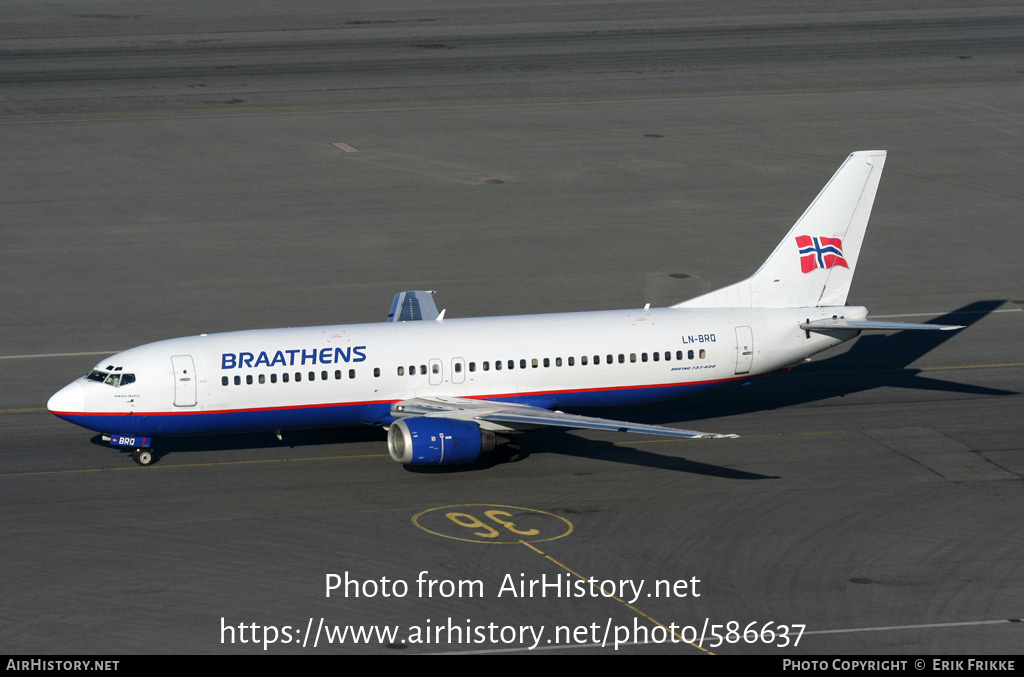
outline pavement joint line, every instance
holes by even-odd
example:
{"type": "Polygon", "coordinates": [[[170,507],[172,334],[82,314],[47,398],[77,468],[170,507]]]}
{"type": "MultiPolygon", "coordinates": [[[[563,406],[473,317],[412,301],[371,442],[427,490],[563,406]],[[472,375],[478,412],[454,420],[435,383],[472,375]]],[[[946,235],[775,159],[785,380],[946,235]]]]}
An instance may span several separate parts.
{"type": "Polygon", "coordinates": [[[69,119],[136,118],[172,115],[222,115],[256,113],[274,113],[335,111],[436,106],[481,105],[539,103],[597,103],[630,100],[636,101],[700,97],[768,95],[796,95],[812,93],[913,89],[944,87],[974,87],[980,83],[969,81],[941,81],[937,82],[851,85],[840,85],[829,87],[800,87],[784,89],[740,89],[610,94],[599,95],[503,97],[400,101],[354,102],[347,103],[195,108],[55,113],[28,113],[0,115],[0,121],[35,121],[69,119]]]}
{"type": "MultiPolygon", "coordinates": [[[[682,636],[662,623],[641,610],[632,604],[617,596],[613,595],[605,595],[603,591],[598,588],[604,598],[610,598],[614,600],[636,614],[671,633],[679,642],[687,644],[709,655],[716,655],[711,651],[703,647],[696,643],[685,641],[682,636]]],[[[588,582],[587,578],[567,566],[549,555],[532,546],[529,547],[549,561],[585,582],[588,582]]],[[[607,644],[602,644],[603,648],[607,648],[607,644]]],[[[597,587],[592,582],[590,587],[597,587]]],[[[524,541],[519,541],[525,545],[527,545],[524,541]]]]}
{"type": "Polygon", "coordinates": [[[79,352],[54,353],[36,354],[28,354],[0,356],[0,360],[23,359],[30,359],[85,356],[104,355],[113,355],[122,351],[117,350],[113,351],[101,351],[79,352]]]}
{"type": "Polygon", "coordinates": [[[201,463],[191,463],[167,465],[137,466],[125,466],[106,468],[72,469],[7,473],[0,474],[0,478],[45,475],[51,475],[116,471],[126,471],[187,469],[205,467],[266,464],[294,462],[338,460],[349,460],[388,457],[388,454],[364,454],[337,456],[241,460],[231,461],[217,461],[201,463]]]}
{"type": "MultiPolygon", "coordinates": [[[[810,631],[804,631],[802,636],[867,632],[949,628],[988,625],[994,625],[1008,623],[1024,623],[1024,619],[1000,619],[998,620],[973,621],[907,625],[897,626],[886,626],[810,631]]],[[[458,655],[512,653],[560,650],[564,649],[601,648],[601,644],[592,643],[590,644],[558,645],[539,646],[531,651],[521,647],[471,650],[450,652],[440,652],[436,655],[458,655]]],[[[659,645],[654,642],[632,642],[619,644],[618,647],[631,646],[646,646],[659,645]]]]}
{"type": "Polygon", "coordinates": [[[886,626],[810,631],[805,631],[803,636],[812,635],[838,634],[864,632],[893,631],[919,629],[946,628],[1013,623],[1021,623],[1023,619],[1008,619],[954,622],[890,626],[886,626]]]}

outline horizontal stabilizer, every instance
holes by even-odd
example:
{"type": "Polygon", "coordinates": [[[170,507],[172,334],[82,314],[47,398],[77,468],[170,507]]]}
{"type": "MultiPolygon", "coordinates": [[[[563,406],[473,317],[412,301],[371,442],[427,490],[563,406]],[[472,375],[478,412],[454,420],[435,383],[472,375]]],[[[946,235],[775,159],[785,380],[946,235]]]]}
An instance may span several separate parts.
{"type": "Polygon", "coordinates": [[[819,320],[800,324],[800,327],[805,330],[824,332],[833,331],[856,330],[860,331],[867,330],[889,331],[894,330],[934,330],[947,331],[961,329],[964,325],[946,325],[872,321],[868,320],[850,320],[839,318],[819,320]]]}

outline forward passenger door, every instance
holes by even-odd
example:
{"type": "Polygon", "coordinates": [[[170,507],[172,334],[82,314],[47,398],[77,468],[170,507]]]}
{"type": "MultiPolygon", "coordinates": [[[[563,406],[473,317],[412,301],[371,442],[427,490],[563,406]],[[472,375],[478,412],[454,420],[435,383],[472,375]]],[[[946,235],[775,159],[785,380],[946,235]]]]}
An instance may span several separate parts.
{"type": "Polygon", "coordinates": [[[191,407],[197,404],[196,394],[197,390],[193,359],[188,355],[171,356],[172,367],[174,374],[174,405],[178,407],[191,407]]]}

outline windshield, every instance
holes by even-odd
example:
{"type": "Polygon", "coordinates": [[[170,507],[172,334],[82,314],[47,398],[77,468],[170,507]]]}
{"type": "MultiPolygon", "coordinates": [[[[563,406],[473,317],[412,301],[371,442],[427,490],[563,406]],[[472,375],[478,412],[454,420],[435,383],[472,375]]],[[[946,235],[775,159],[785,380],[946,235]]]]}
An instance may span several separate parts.
{"type": "Polygon", "coordinates": [[[119,387],[130,384],[136,381],[135,375],[130,373],[110,372],[98,370],[93,370],[84,377],[88,380],[100,382],[113,387],[119,387]]]}

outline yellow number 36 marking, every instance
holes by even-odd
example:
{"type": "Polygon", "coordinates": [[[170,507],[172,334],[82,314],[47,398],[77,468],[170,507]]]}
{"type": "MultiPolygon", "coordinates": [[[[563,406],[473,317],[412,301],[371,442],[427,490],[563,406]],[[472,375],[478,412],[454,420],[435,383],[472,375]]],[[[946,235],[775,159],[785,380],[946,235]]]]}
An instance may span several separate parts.
{"type": "MultiPolygon", "coordinates": [[[[454,512],[447,512],[446,517],[458,525],[469,529],[480,528],[482,531],[473,531],[474,535],[487,538],[498,538],[501,533],[478,518],[466,513],[454,512]]],[[[540,533],[540,529],[516,530],[514,522],[501,519],[501,516],[509,518],[514,517],[511,513],[501,510],[485,510],[484,515],[514,534],[522,536],[535,536],[540,533]]]]}
{"type": "Polygon", "coordinates": [[[414,524],[429,533],[447,538],[482,543],[509,543],[549,541],[566,536],[574,530],[572,524],[562,517],[542,511],[520,507],[482,504],[484,505],[462,505],[433,508],[417,514],[413,519],[414,524]]]}

